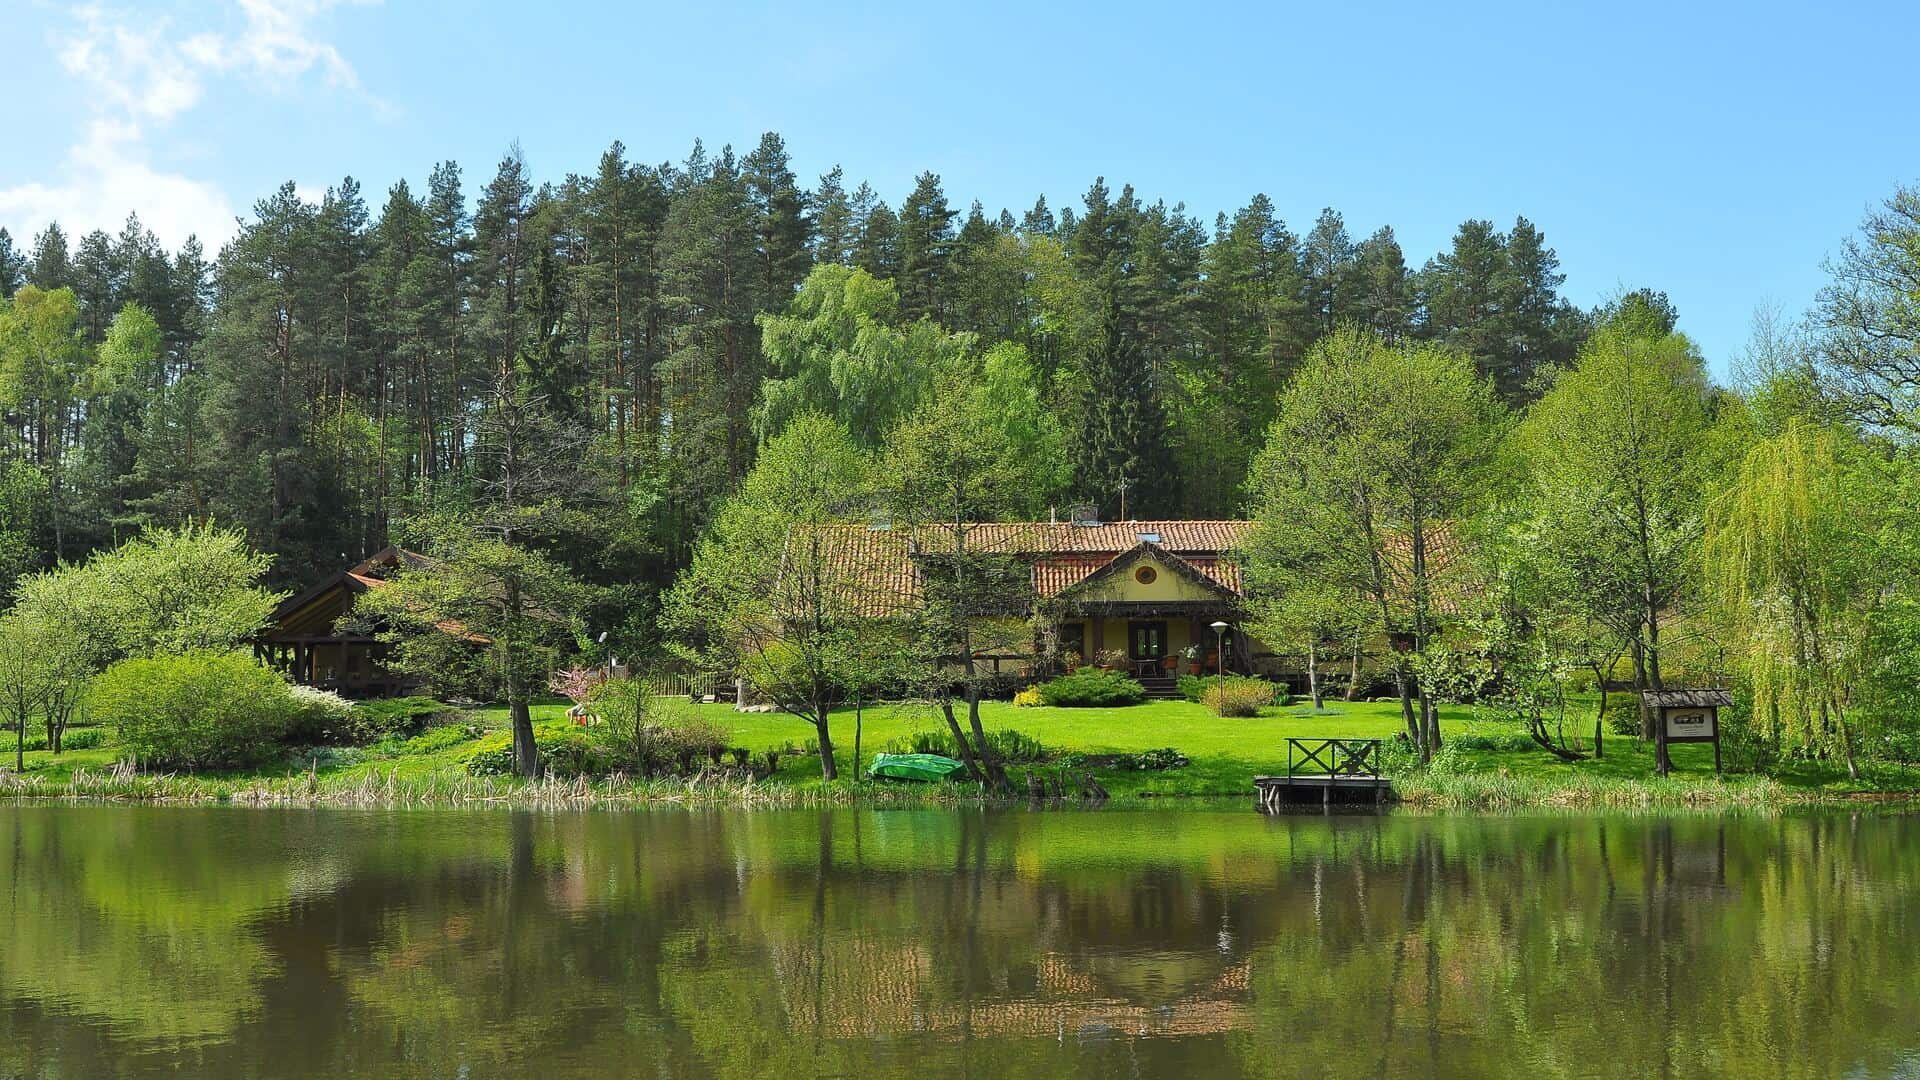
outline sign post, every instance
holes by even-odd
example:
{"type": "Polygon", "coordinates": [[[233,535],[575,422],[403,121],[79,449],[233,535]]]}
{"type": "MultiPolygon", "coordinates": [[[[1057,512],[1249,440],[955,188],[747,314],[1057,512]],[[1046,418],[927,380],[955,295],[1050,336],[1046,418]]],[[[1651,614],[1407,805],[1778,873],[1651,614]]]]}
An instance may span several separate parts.
{"type": "Polygon", "coordinates": [[[1656,739],[1656,756],[1662,776],[1671,768],[1666,748],[1671,743],[1712,742],[1714,749],[1714,768],[1717,775],[1722,769],[1717,710],[1732,705],[1732,692],[1722,689],[1692,689],[1688,690],[1650,690],[1643,692],[1643,701],[1654,713],[1656,739]]]}

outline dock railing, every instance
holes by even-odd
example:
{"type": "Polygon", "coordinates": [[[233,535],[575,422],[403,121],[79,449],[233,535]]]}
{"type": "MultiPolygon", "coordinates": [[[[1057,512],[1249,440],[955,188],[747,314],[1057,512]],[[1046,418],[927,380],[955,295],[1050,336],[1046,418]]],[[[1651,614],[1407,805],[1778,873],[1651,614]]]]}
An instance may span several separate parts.
{"type": "Polygon", "coordinates": [[[1309,776],[1376,778],[1380,776],[1382,740],[1370,738],[1339,738],[1305,739],[1288,737],[1288,777],[1309,776]]]}

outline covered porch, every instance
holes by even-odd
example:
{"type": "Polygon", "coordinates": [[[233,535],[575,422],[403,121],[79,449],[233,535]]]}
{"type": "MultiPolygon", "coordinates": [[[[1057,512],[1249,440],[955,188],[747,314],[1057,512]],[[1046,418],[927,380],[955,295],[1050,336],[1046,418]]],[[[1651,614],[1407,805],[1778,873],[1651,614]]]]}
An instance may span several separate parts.
{"type": "Polygon", "coordinates": [[[1176,679],[1185,674],[1253,673],[1253,643],[1239,627],[1243,615],[1228,604],[1204,602],[1121,602],[1083,603],[1061,614],[1055,626],[1057,653],[1063,665],[1100,663],[1103,657],[1119,659],[1110,665],[1140,678],[1176,679]],[[1219,634],[1211,627],[1217,621],[1229,626],[1219,634]]]}

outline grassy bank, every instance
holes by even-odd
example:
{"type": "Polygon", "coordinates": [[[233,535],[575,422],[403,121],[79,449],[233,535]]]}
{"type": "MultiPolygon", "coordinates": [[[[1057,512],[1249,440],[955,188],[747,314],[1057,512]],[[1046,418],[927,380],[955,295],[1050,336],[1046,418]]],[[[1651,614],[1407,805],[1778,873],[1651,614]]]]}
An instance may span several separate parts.
{"type": "MultiPolygon", "coordinates": [[[[728,705],[699,706],[706,718],[728,729],[731,742],[757,753],[787,750],[773,779],[756,782],[735,776],[686,779],[528,782],[468,774],[467,758],[506,741],[504,709],[484,708],[474,714],[484,731],[476,738],[441,737],[338,750],[245,772],[193,776],[141,774],[115,764],[120,755],[111,744],[60,754],[30,750],[24,771],[0,773],[0,797],[110,798],[258,804],[620,806],[658,804],[803,805],[959,803],[980,798],[970,785],[913,786],[866,782],[823,783],[817,758],[808,751],[812,727],[781,713],[737,713],[728,705]]],[[[1670,779],[1655,776],[1651,748],[1636,738],[1610,737],[1604,758],[1567,763],[1522,742],[1513,727],[1476,718],[1470,709],[1443,709],[1441,727],[1453,746],[1431,770],[1400,762],[1393,783],[1404,805],[1436,809],[1510,810],[1528,808],[1676,809],[1712,807],[1762,808],[1873,797],[1920,798],[1920,768],[1875,765],[1857,782],[1838,769],[1807,762],[1768,776],[1712,775],[1710,746],[1674,746],[1677,771],[1670,779]]],[[[1401,729],[1397,703],[1337,703],[1321,714],[1301,705],[1269,709],[1254,719],[1221,719],[1192,703],[1176,701],[1113,709],[1017,708],[998,702],[982,707],[988,729],[1017,729],[1055,751],[1121,755],[1171,746],[1191,760],[1187,767],[1147,773],[1095,766],[1092,771],[1116,803],[1177,799],[1250,799],[1254,775],[1284,771],[1287,737],[1387,737],[1401,729]]],[[[862,711],[861,759],[943,727],[939,714],[922,705],[884,705],[862,711]]],[[[855,776],[853,710],[835,714],[836,758],[843,776],[855,776]]],[[[535,707],[536,730],[548,737],[573,730],[558,704],[535,707]]]]}

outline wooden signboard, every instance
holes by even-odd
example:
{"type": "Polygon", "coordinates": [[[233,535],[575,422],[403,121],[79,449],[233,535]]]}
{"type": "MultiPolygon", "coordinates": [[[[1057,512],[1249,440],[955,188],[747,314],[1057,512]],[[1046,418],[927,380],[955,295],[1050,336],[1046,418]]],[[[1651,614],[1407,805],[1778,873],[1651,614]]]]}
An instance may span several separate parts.
{"type": "Polygon", "coordinates": [[[1647,691],[1643,693],[1643,701],[1654,713],[1658,763],[1663,776],[1671,766],[1665,747],[1673,743],[1711,742],[1714,747],[1714,766],[1717,773],[1721,767],[1718,709],[1732,704],[1731,692],[1717,689],[1647,691]]]}
{"type": "Polygon", "coordinates": [[[1669,706],[1661,708],[1661,722],[1666,726],[1666,742],[1713,742],[1717,737],[1717,709],[1712,707],[1669,706]]]}

